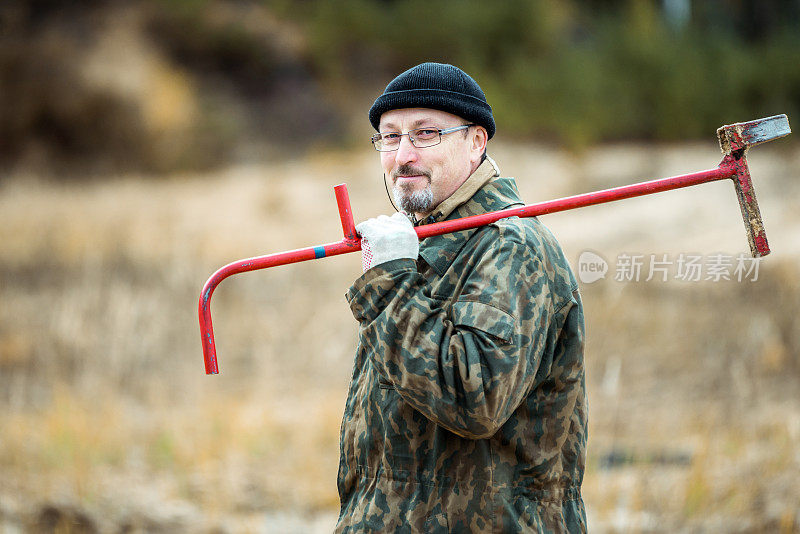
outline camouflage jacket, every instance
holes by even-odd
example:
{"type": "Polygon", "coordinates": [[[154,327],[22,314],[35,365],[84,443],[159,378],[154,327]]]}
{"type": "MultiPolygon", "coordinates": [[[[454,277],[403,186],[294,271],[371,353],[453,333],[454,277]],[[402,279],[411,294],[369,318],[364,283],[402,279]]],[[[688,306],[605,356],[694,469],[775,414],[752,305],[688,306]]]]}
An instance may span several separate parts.
{"type": "MultiPolygon", "coordinates": [[[[348,291],[347,299],[359,326],[359,342],[341,430],[338,482],[341,510],[335,532],[584,532],[587,526],[580,490],[584,470],[587,423],[583,356],[584,318],[576,281],[556,239],[537,219],[508,218],[485,227],[422,240],[418,262],[402,258],[381,264],[365,272],[348,291]]],[[[456,193],[469,198],[448,214],[440,211],[429,219],[451,219],[521,205],[513,178],[498,178],[494,167],[487,160],[456,193]]]]}

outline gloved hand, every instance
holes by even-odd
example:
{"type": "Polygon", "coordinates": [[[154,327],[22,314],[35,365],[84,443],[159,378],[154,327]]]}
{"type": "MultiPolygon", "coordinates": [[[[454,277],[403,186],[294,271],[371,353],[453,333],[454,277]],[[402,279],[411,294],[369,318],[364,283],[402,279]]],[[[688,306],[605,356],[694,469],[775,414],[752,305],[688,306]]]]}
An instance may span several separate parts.
{"type": "Polygon", "coordinates": [[[385,215],[362,222],[356,226],[356,230],[361,236],[362,260],[362,267],[364,272],[373,267],[391,260],[405,258],[416,260],[419,253],[419,240],[412,224],[405,214],[398,212],[390,217],[385,215]]]}

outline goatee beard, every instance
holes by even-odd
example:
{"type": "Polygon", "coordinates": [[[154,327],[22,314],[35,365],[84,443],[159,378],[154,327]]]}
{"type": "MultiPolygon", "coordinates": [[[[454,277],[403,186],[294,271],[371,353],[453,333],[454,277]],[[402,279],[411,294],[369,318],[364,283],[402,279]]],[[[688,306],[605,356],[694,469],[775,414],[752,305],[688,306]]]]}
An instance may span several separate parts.
{"type": "Polygon", "coordinates": [[[397,185],[393,187],[392,191],[395,202],[401,209],[407,213],[427,213],[433,208],[433,193],[430,183],[422,190],[405,191],[397,185]]]}
{"type": "Polygon", "coordinates": [[[430,173],[425,171],[414,169],[411,165],[405,164],[400,166],[392,173],[394,180],[401,176],[411,176],[418,175],[425,176],[428,182],[424,189],[420,190],[415,190],[411,188],[405,188],[395,184],[392,189],[393,198],[402,211],[409,213],[428,213],[433,207],[433,194],[431,186],[430,173]]]}

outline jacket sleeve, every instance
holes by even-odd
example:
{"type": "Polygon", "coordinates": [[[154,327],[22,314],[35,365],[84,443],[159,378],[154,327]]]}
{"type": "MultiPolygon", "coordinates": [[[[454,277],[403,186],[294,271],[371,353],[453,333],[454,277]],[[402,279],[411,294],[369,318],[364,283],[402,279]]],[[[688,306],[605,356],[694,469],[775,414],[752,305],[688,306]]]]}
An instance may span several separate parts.
{"type": "Polygon", "coordinates": [[[361,342],[365,344],[382,379],[394,386],[403,399],[432,421],[463,437],[479,440],[492,436],[512,414],[532,389],[536,372],[548,338],[547,334],[554,311],[551,292],[541,259],[519,234],[508,235],[503,227],[491,226],[481,232],[479,246],[464,267],[469,270],[462,290],[454,302],[431,295],[429,286],[418,272],[414,261],[405,259],[391,261],[367,271],[348,292],[348,300],[361,329],[361,342]]]}

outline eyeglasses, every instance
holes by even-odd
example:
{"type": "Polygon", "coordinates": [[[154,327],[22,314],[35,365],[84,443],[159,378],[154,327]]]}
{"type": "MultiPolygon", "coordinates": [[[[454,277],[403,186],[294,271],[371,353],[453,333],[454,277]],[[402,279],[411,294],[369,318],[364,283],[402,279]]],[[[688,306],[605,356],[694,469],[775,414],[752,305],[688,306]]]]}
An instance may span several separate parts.
{"type": "Polygon", "coordinates": [[[466,129],[475,124],[468,124],[455,127],[443,129],[439,129],[427,127],[415,129],[406,133],[394,132],[384,132],[375,134],[371,137],[371,141],[376,150],[382,152],[388,152],[398,150],[402,136],[407,135],[412,145],[417,148],[424,148],[438,145],[441,141],[441,136],[447,134],[466,129]]]}

